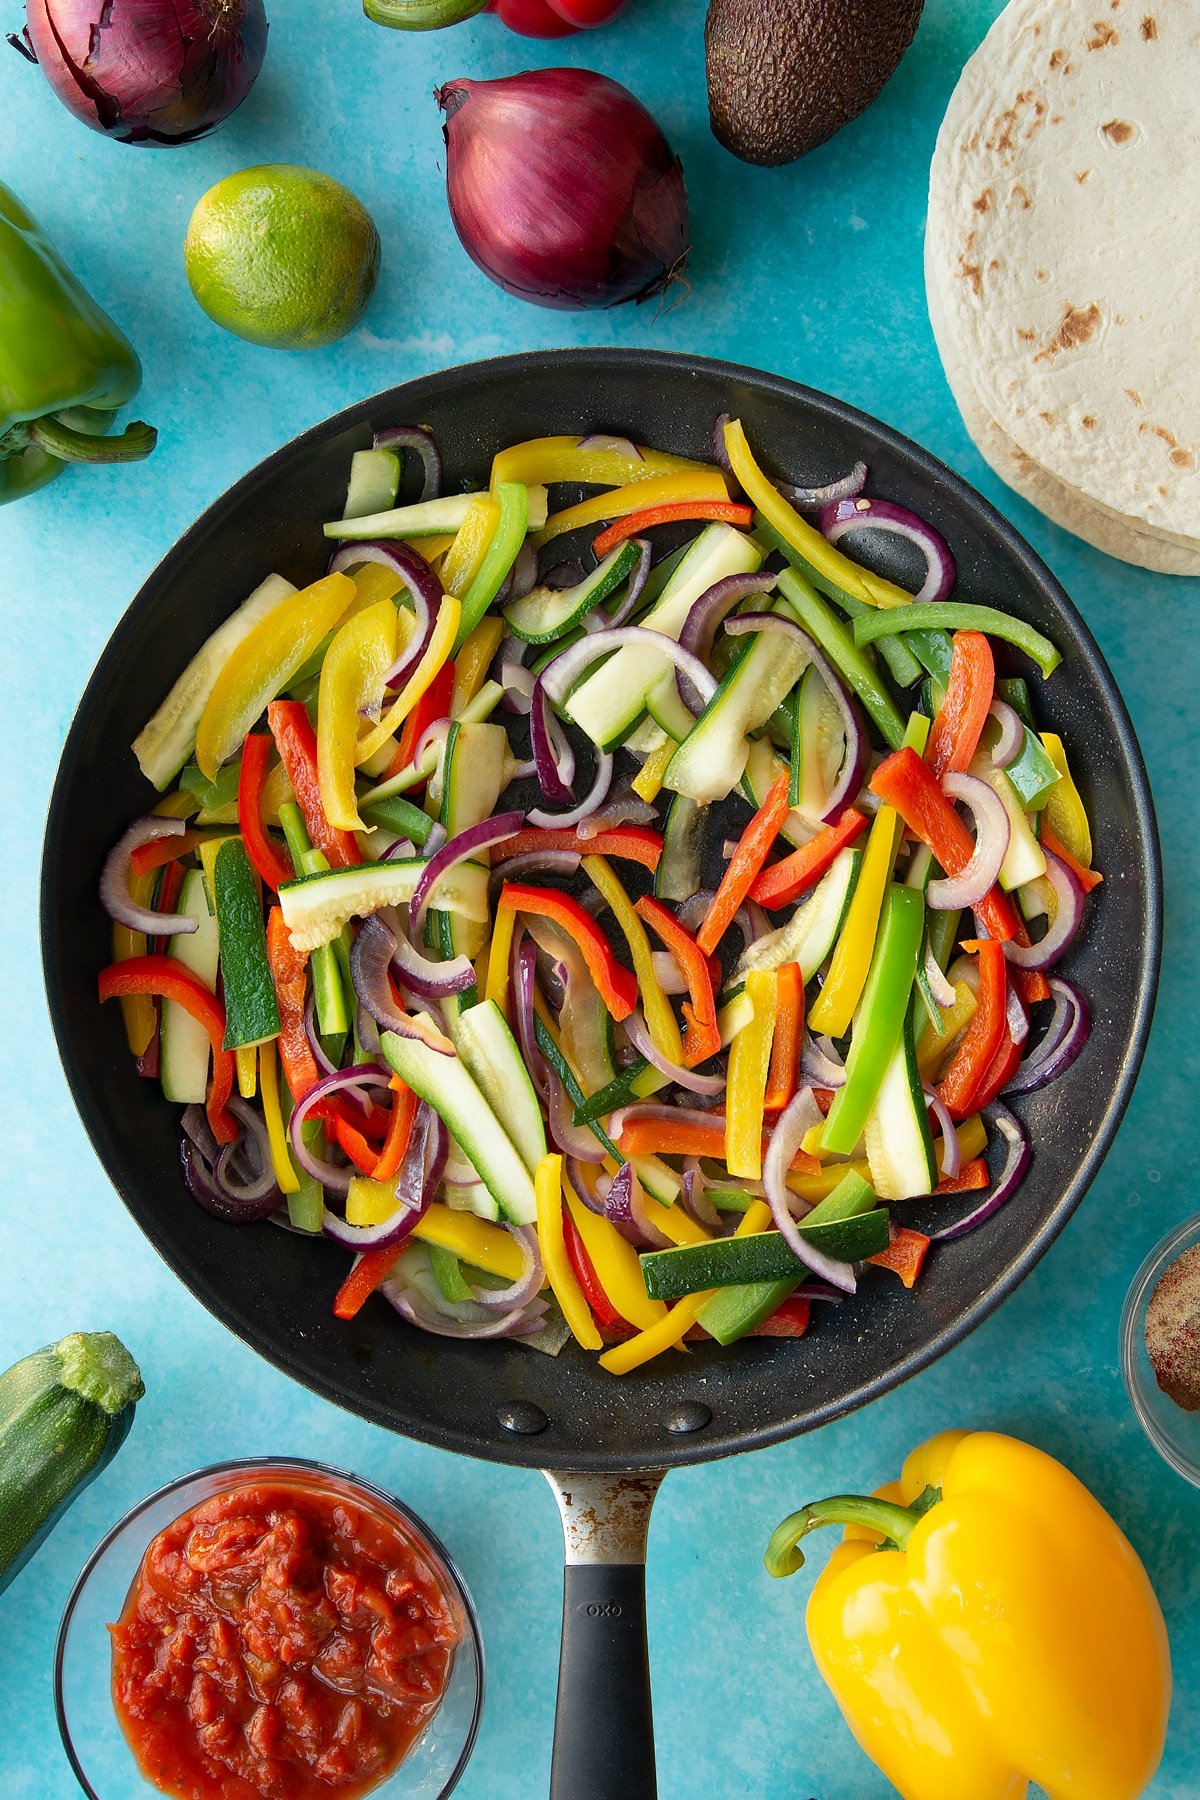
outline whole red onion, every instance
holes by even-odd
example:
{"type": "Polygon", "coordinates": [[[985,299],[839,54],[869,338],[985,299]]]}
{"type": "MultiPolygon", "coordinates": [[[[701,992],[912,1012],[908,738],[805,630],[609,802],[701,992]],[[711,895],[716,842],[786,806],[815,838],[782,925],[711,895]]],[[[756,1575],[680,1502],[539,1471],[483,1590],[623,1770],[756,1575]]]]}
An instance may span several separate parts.
{"type": "Polygon", "coordinates": [[[435,92],[446,119],[448,197],[454,224],[466,251],[486,275],[511,294],[557,309],[604,308],[661,293],[682,268],[688,251],[688,207],[682,167],[648,110],[623,86],[585,69],[558,68],[532,71],[496,81],[453,80],[435,92]]]}
{"type": "Polygon", "coordinates": [[[196,139],[223,121],[244,99],[263,65],[268,28],[262,0],[27,0],[26,38],[57,97],[86,125],[111,137],[131,143],[174,144],[196,139]]]}

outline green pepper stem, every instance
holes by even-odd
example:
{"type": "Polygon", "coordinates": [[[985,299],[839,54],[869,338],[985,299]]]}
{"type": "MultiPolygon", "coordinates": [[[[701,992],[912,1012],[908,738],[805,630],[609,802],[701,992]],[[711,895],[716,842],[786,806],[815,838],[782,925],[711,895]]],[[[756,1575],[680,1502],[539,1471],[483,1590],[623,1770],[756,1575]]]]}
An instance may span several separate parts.
{"type": "Polygon", "coordinates": [[[363,0],[364,14],[370,21],[396,29],[421,31],[437,29],[464,21],[482,12],[489,0],[363,0]]]}
{"type": "Polygon", "coordinates": [[[811,1503],[784,1520],[772,1534],[764,1558],[767,1571],[775,1577],[789,1576],[802,1567],[805,1559],[799,1548],[800,1541],[811,1531],[825,1525],[859,1525],[879,1533],[895,1548],[903,1551],[925,1508],[909,1508],[872,1496],[852,1496],[842,1495],[811,1503]]]}
{"type": "Polygon", "coordinates": [[[157,431],[141,421],[131,422],[118,436],[108,437],[77,430],[51,414],[30,423],[28,429],[30,439],[45,451],[63,461],[98,464],[137,461],[149,456],[157,441],[157,431]]]}

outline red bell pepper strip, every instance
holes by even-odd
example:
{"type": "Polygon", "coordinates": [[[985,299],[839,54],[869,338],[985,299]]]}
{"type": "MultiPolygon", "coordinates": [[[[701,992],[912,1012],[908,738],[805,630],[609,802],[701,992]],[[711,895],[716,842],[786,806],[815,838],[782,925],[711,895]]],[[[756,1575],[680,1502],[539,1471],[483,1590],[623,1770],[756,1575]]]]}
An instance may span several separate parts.
{"type": "Polygon", "coordinates": [[[394,1244],[366,1251],[361,1255],[340,1287],[334,1301],[333,1310],[335,1317],[345,1320],[354,1318],[370,1296],[386,1278],[404,1245],[394,1244]]]}
{"type": "MultiPolygon", "coordinates": [[[[723,1114],[712,1114],[703,1122],[684,1119],[633,1118],[624,1124],[618,1143],[621,1152],[628,1157],[654,1154],[677,1155],[695,1155],[725,1162],[725,1119],[723,1114]]],[[[820,1170],[819,1160],[803,1150],[798,1150],[790,1163],[791,1171],[814,1174],[820,1170]]]]}
{"type": "Polygon", "coordinates": [[[948,772],[965,773],[976,752],[994,696],[995,676],[993,655],[988,638],[981,632],[961,629],[954,634],[950,672],[944,700],[933,722],[926,748],[926,761],[939,781],[948,772]]]}
{"type": "Polygon", "coordinates": [[[787,1298],[768,1317],[746,1335],[753,1337],[777,1337],[796,1338],[804,1335],[810,1321],[811,1303],[807,1297],[792,1295],[787,1298]]]}
{"type": "Polygon", "coordinates": [[[100,972],[97,983],[100,1003],[122,995],[144,994],[176,1002],[207,1031],[212,1049],[213,1075],[206,1104],[209,1125],[218,1143],[234,1143],[240,1128],[225,1108],[232,1090],[235,1066],[233,1054],[223,1048],[226,1023],[224,1007],[202,980],[174,958],[159,954],[148,954],[109,965],[100,972]]]}
{"type": "Polygon", "coordinates": [[[580,1288],[601,1329],[627,1323],[613,1305],[600,1282],[582,1239],[568,1210],[564,1206],[563,1217],[564,1240],[567,1256],[580,1288]]]}
{"type": "Polygon", "coordinates": [[[1004,1090],[1015,1073],[1022,1059],[1024,1046],[1015,1042],[1006,1023],[999,1048],[990,1067],[984,1073],[976,1089],[966,1099],[967,1112],[971,1114],[981,1111],[993,1102],[1004,1090]]]}
{"type": "Polygon", "coordinates": [[[663,842],[661,834],[650,827],[627,825],[599,832],[585,839],[570,829],[529,828],[518,832],[492,850],[492,866],[532,851],[566,851],[609,856],[637,863],[652,872],[656,870],[662,854],[663,842]]]}
{"type": "Polygon", "coordinates": [[[455,664],[450,660],[440,669],[405,720],[397,744],[397,750],[386,770],[387,779],[400,773],[412,763],[421,740],[430,726],[449,716],[455,681],[455,664]]]}
{"type": "MultiPolygon", "coordinates": [[[[318,1081],[319,1073],[305,1025],[308,955],[294,950],[280,907],[274,905],[269,912],[266,930],[267,957],[275,989],[281,1024],[278,1046],[280,1059],[293,1101],[298,1103],[318,1081]]],[[[319,1116],[324,1116],[324,1110],[319,1102],[315,1110],[319,1116]]]]}
{"type": "Polygon", "coordinates": [[[746,505],[725,501],[688,501],[669,503],[647,508],[616,521],[597,536],[593,543],[593,551],[597,558],[603,558],[620,544],[652,527],[670,522],[695,520],[722,521],[748,530],[753,522],[753,509],[746,505]]]}
{"type": "Polygon", "coordinates": [[[985,1160],[981,1157],[968,1160],[962,1165],[959,1174],[954,1177],[942,1177],[934,1191],[935,1196],[940,1196],[985,1189],[988,1185],[989,1177],[985,1160]]]}
{"type": "Polygon", "coordinates": [[[682,1008],[685,1022],[684,1060],[686,1067],[694,1067],[715,1055],[720,1048],[720,1036],[710,961],[690,934],[661,902],[649,895],[636,901],[635,910],[651,928],[674,958],[687,984],[689,995],[682,1008]]]}
{"type": "Polygon", "coordinates": [[[931,1242],[930,1238],[909,1228],[896,1228],[894,1238],[887,1249],[867,1259],[870,1263],[892,1270],[899,1275],[904,1286],[909,1289],[913,1287],[919,1275],[931,1242]]]}
{"type": "Polygon", "coordinates": [[[1041,824],[1040,839],[1043,849],[1049,851],[1067,865],[1077,878],[1085,893],[1089,893],[1104,880],[1103,875],[1097,871],[1082,864],[1057,837],[1051,829],[1043,816],[1041,824]]]}
{"type": "Polygon", "coordinates": [[[275,844],[267,833],[262,819],[261,798],[272,741],[266,734],[251,733],[245,738],[239,777],[237,802],[238,822],[245,849],[252,866],[265,884],[276,891],[281,885],[294,879],[295,873],[286,851],[275,844]]]}
{"type": "Polygon", "coordinates": [[[165,865],[169,865],[189,855],[210,834],[204,828],[193,828],[173,836],[151,840],[136,847],[130,855],[130,869],[133,876],[143,875],[165,865]]]}
{"type": "Polygon", "coordinates": [[[1007,964],[1002,945],[993,939],[964,941],[963,948],[978,956],[979,982],[977,1006],[963,1039],[937,1089],[952,1118],[957,1120],[968,1116],[973,1096],[993,1067],[1007,1032],[1007,964]]]}
{"type": "Polygon", "coordinates": [[[776,1014],[767,1084],[764,1099],[764,1108],[769,1111],[779,1111],[788,1105],[796,1090],[798,1060],[802,1046],[804,1003],[804,988],[802,972],[798,964],[790,962],[782,965],[777,972],[777,997],[776,1014]]]}
{"type": "MultiPolygon", "coordinates": [[[[165,865],[158,887],[155,904],[158,911],[169,914],[175,912],[184,880],[184,871],[181,861],[173,860],[165,865]]],[[[158,936],[150,940],[149,947],[156,953],[166,952],[170,939],[165,936],[158,936]]]]}
{"type": "Polygon", "coordinates": [[[697,935],[697,942],[706,955],[713,952],[763,869],[768,854],[788,814],[789,773],[783,770],[772,786],[760,808],[747,826],[730,860],[712,903],[697,935]]]}
{"type": "Polygon", "coordinates": [[[505,882],[498,903],[498,911],[527,912],[550,919],[568,934],[579,948],[593,981],[613,1018],[619,1022],[628,1017],[637,1003],[638,989],[634,975],[616,959],[602,929],[578,901],[559,891],[505,882]]]}
{"type": "Polygon", "coordinates": [[[393,1075],[389,1084],[395,1092],[387,1136],[371,1174],[375,1181],[389,1181],[396,1177],[407,1153],[419,1104],[418,1097],[399,1076],[393,1075]]]}
{"type": "MultiPolygon", "coordinates": [[[[969,830],[944,794],[927,764],[907,745],[886,758],[873,775],[869,787],[898,813],[910,831],[929,847],[942,868],[952,877],[962,874],[970,861],[975,846],[969,830]]],[[[1010,901],[995,885],[973,909],[990,938],[1005,943],[1017,935],[1018,922],[1010,901]]]]}
{"type": "Polygon", "coordinates": [[[809,842],[778,862],[763,869],[751,887],[748,897],[765,907],[776,909],[789,905],[823,876],[841,851],[856,839],[868,824],[865,816],[853,807],[848,807],[834,824],[827,826],[809,842]]]}
{"type": "Polygon", "coordinates": [[[327,1122],[327,1129],[361,1174],[372,1178],[379,1157],[366,1138],[339,1110],[327,1122]]]}
{"type": "Polygon", "coordinates": [[[352,833],[332,826],[327,818],[321,801],[316,738],[305,707],[298,702],[275,700],[267,706],[268,723],[300,809],[312,844],[324,854],[332,868],[357,866],[363,859],[352,833]]]}

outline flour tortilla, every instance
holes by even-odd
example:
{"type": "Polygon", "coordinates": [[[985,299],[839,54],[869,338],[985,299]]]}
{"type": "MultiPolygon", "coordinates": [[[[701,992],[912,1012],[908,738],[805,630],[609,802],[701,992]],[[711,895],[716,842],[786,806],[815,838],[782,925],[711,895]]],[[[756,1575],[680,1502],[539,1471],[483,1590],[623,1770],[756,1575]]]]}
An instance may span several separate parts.
{"type": "Polygon", "coordinates": [[[1181,538],[1200,540],[1200,365],[1193,347],[1200,261],[1200,0],[1012,0],[963,72],[940,131],[931,174],[929,240],[932,268],[947,328],[985,413],[1048,477],[1125,519],[1181,538]]]}
{"type": "Polygon", "coordinates": [[[989,466],[1009,486],[1053,522],[1108,555],[1145,569],[1172,575],[1200,575],[1200,543],[1162,533],[1126,519],[1069,488],[1034,462],[989,414],[971,380],[945,320],[929,255],[926,259],[927,294],[931,323],[947,381],[971,438],[989,466]]]}

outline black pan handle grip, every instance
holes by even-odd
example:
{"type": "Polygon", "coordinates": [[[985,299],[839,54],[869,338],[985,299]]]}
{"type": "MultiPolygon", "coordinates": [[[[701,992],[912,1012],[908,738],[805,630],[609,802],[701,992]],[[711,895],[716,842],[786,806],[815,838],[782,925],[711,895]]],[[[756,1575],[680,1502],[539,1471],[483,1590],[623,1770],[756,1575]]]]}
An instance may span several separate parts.
{"type": "Polygon", "coordinates": [[[656,1800],[657,1792],[645,1601],[645,1552],[650,1512],[663,1472],[634,1475],[547,1474],[562,1513],[566,1546],[561,1654],[549,1800],[656,1800]]]}

